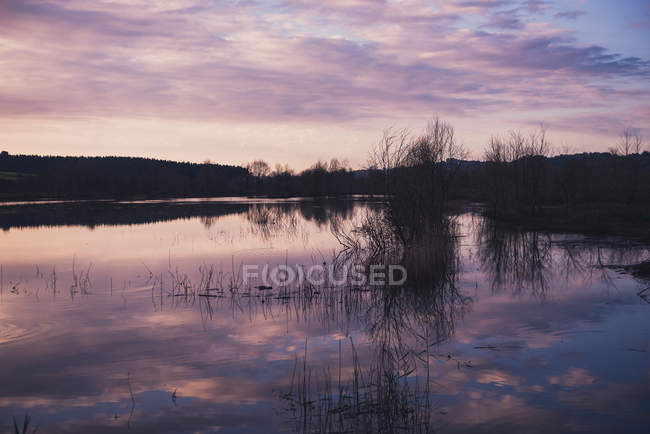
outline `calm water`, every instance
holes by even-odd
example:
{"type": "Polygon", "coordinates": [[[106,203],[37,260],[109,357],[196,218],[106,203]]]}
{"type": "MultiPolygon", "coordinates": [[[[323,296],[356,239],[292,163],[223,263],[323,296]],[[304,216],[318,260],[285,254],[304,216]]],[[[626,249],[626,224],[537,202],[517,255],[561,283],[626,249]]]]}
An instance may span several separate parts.
{"type": "Polygon", "coordinates": [[[333,417],[340,428],[363,430],[363,418],[383,405],[367,397],[359,420],[332,406],[357,400],[359,394],[371,389],[373,374],[393,378],[403,397],[396,420],[418,419],[418,425],[391,424],[393,431],[486,432],[645,432],[650,424],[650,305],[642,292],[648,285],[620,271],[620,266],[650,259],[648,249],[619,240],[499,231],[471,212],[459,215],[458,267],[453,284],[441,289],[384,292],[370,288],[276,288],[262,291],[241,283],[242,264],[318,264],[331,262],[342,247],[332,233],[332,225],[349,224],[377,204],[359,201],[248,201],[232,198],[226,200],[87,204],[56,203],[0,208],[1,303],[0,308],[0,425],[8,431],[13,416],[21,423],[26,412],[43,432],[248,432],[252,433],[318,431],[333,417]],[[386,374],[386,355],[400,355],[386,374]]]}

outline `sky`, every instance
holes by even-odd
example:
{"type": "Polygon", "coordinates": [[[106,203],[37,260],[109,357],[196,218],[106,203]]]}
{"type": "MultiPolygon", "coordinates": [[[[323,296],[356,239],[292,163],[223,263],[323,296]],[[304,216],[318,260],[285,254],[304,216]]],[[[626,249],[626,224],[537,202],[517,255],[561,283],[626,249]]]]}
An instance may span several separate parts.
{"type": "Polygon", "coordinates": [[[460,0],[438,1],[410,0],[111,0],[0,0],[0,148],[13,154],[82,155],[119,155],[239,164],[259,158],[303,170],[318,159],[347,159],[354,168],[365,166],[369,149],[388,127],[408,128],[416,134],[436,115],[454,125],[457,138],[475,158],[481,158],[488,137],[513,130],[532,131],[542,123],[557,150],[603,151],[614,145],[624,128],[636,128],[650,142],[650,0],[460,0]]]}

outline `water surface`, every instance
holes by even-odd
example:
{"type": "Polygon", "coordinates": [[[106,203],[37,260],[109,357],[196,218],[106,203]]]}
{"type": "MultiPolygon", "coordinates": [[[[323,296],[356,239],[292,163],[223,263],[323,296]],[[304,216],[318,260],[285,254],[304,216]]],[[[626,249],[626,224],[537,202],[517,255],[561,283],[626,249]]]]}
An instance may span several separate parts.
{"type": "MultiPolygon", "coordinates": [[[[645,289],[649,285],[622,272],[621,266],[648,260],[648,249],[622,240],[510,231],[493,227],[471,210],[459,215],[458,265],[451,285],[385,292],[370,288],[277,288],[263,291],[241,281],[241,265],[303,265],[330,263],[342,249],[331,228],[354,221],[378,204],[359,200],[252,200],[233,198],[225,200],[12,204],[0,210],[0,298],[0,423],[8,430],[13,416],[21,423],[27,412],[41,432],[241,432],[252,433],[317,431],[333,419],[344,429],[363,431],[364,421],[338,404],[370,387],[374,375],[387,367],[385,358],[399,353],[401,362],[389,366],[396,386],[405,392],[395,420],[417,421],[413,426],[393,425],[393,431],[483,432],[560,432],[645,432],[650,421],[650,311],[645,289]],[[211,274],[212,297],[200,297],[207,274],[211,274]]],[[[372,401],[373,412],[386,404],[372,401]]]]}

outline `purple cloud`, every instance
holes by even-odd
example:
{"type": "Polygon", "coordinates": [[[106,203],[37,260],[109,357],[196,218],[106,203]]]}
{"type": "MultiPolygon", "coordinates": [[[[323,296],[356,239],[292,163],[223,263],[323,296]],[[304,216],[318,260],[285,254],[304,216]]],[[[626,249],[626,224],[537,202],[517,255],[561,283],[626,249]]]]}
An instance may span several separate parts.
{"type": "Polygon", "coordinates": [[[523,3],[524,8],[529,12],[538,14],[543,13],[550,8],[550,2],[545,0],[525,0],[523,3]]]}
{"type": "Polygon", "coordinates": [[[517,9],[496,13],[492,15],[489,21],[486,25],[488,27],[493,27],[503,29],[511,29],[509,30],[523,29],[525,25],[518,16],[517,9]]]}
{"type": "MultiPolygon", "coordinates": [[[[366,0],[280,0],[268,4],[254,1],[218,3],[196,0],[179,0],[173,3],[130,0],[109,3],[86,0],[53,1],[9,0],[0,3],[0,30],[3,79],[0,85],[0,118],[49,116],[148,117],[171,119],[196,119],[245,122],[309,122],[343,124],[357,120],[418,119],[438,112],[441,116],[476,117],[529,112],[531,119],[554,110],[581,111],[583,107],[609,105],[611,110],[628,111],[630,106],[644,107],[650,72],[649,60],[615,53],[602,46],[579,44],[571,31],[547,21],[551,15],[540,17],[551,5],[546,1],[466,0],[433,3],[417,0],[402,3],[366,0]],[[625,98],[612,105],[607,99],[625,94],[625,98]]],[[[551,16],[565,20],[583,11],[568,11],[551,16]]]]}
{"type": "Polygon", "coordinates": [[[555,14],[555,18],[571,20],[575,20],[581,16],[585,15],[587,12],[584,10],[571,10],[569,11],[559,12],[555,14]]]}

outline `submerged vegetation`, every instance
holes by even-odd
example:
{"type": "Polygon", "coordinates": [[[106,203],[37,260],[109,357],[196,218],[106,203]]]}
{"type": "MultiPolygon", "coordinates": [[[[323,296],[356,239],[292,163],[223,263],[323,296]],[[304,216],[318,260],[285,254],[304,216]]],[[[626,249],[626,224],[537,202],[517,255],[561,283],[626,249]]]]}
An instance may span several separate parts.
{"type": "Polygon", "coordinates": [[[352,361],[351,372],[341,372],[341,341],[339,341],[339,358],[338,369],[334,371],[328,367],[320,371],[308,367],[307,347],[301,364],[296,361],[289,390],[281,395],[281,399],[286,402],[284,413],[295,433],[428,433],[434,432],[434,405],[428,369],[431,358],[430,349],[425,342],[424,349],[417,354],[409,353],[401,354],[383,347],[371,355],[368,363],[362,363],[351,338],[349,344],[352,361]]]}
{"type": "Polygon", "coordinates": [[[448,272],[455,270],[457,232],[453,219],[448,213],[448,202],[457,168],[448,161],[465,156],[464,150],[456,141],[453,128],[443,121],[436,119],[427,126],[423,134],[412,138],[406,131],[386,131],[380,142],[371,152],[370,165],[380,176],[379,183],[383,188],[384,206],[378,210],[366,213],[362,221],[347,234],[339,230],[337,236],[351,256],[358,262],[369,264],[401,264],[406,270],[410,285],[438,283],[448,277],[448,272]]]}
{"type": "Polygon", "coordinates": [[[23,420],[22,425],[19,425],[15,417],[12,418],[13,424],[13,434],[35,434],[38,432],[39,426],[34,427],[29,425],[33,425],[30,420],[32,420],[28,413],[25,413],[23,420]]]}

